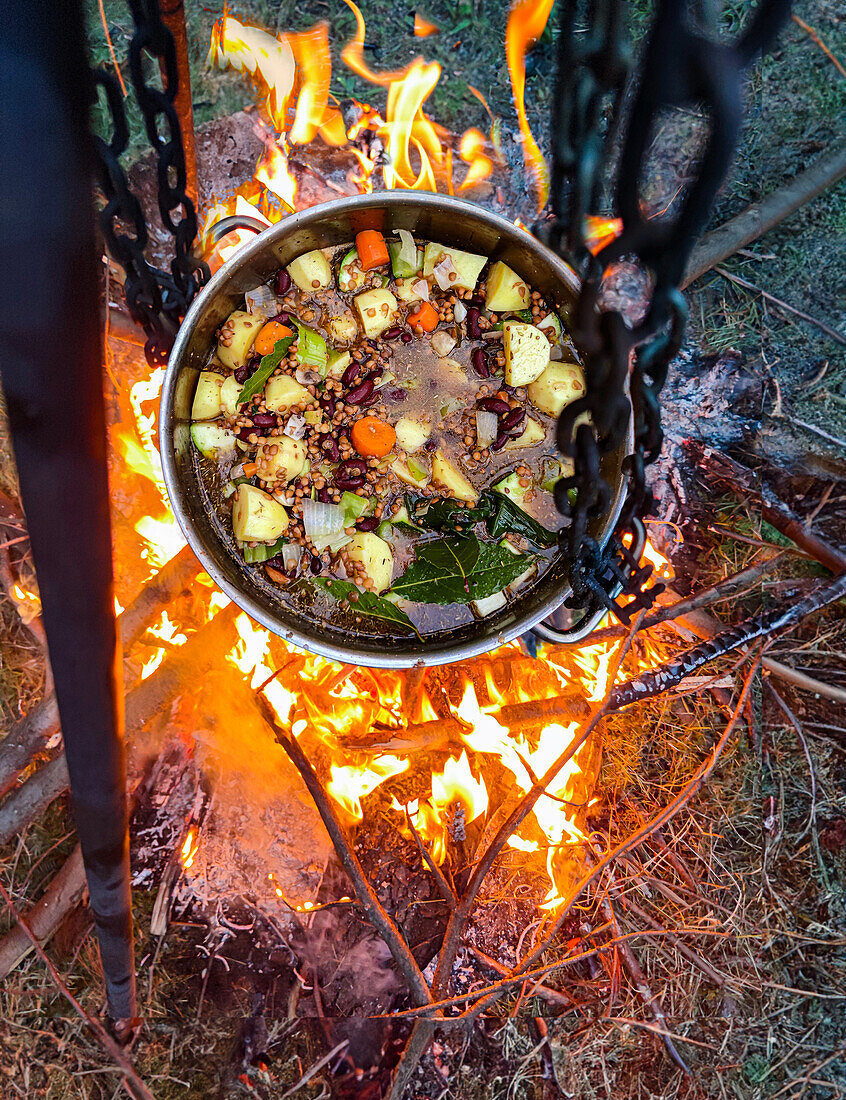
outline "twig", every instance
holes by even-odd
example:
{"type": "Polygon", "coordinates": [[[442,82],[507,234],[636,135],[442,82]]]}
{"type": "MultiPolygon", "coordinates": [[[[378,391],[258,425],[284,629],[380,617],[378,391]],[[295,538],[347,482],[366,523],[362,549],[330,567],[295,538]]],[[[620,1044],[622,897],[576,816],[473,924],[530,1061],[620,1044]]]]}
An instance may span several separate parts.
{"type": "Polygon", "coordinates": [[[714,268],[718,274],[746,290],[757,294],[782,310],[786,311],[815,326],[837,343],[846,346],[846,336],[822,321],[802,311],[780,299],[754,284],[718,265],[714,268]]]}
{"type": "Polygon", "coordinates": [[[833,63],[842,76],[846,77],[846,69],[843,65],[821,38],[817,31],[795,14],[792,14],[791,17],[794,23],[804,30],[814,42],[833,63]]]}
{"type": "Polygon", "coordinates": [[[327,1054],[317,1062],[290,1088],[280,1097],[280,1100],[286,1100],[286,1098],[291,1096],[307,1083],[325,1066],[337,1055],[347,1047],[349,1046],[349,1040],[345,1039],[339,1043],[327,1054]]]}
{"type": "Polygon", "coordinates": [[[812,433],[846,451],[846,440],[822,429],[815,425],[800,419],[794,415],[791,414],[789,418],[791,423],[812,433]]]}
{"type": "Polygon", "coordinates": [[[616,710],[666,691],[703,664],[763,637],[767,638],[796,624],[802,619],[836,601],[846,595],[846,573],[829,584],[820,586],[801,600],[784,608],[777,608],[722,631],[713,637],[686,650],[661,667],[647,671],[633,679],[612,689],[609,695],[610,709],[616,710]]]}
{"type": "MultiPolygon", "coordinates": [[[[695,595],[660,608],[644,617],[639,630],[646,630],[665,622],[726,599],[734,589],[751,584],[780,563],[783,556],[779,553],[770,558],[754,564],[702,590],[695,595]]],[[[596,631],[587,637],[583,644],[590,645],[625,636],[629,629],[622,626],[611,626],[596,631]]]]}
{"type": "Polygon", "coordinates": [[[807,825],[803,831],[796,839],[795,844],[804,837],[809,830],[813,830],[813,837],[818,863],[824,874],[825,870],[818,845],[816,831],[816,775],[813,760],[801,724],[793,711],[781,695],[771,683],[767,683],[767,688],[772,697],[792,725],[802,748],[808,765],[810,785],[810,806],[807,825]]]}
{"type": "MultiPolygon", "coordinates": [[[[537,996],[556,1007],[571,1009],[577,1005],[574,999],[568,994],[551,988],[543,984],[536,984],[532,990],[532,995],[537,996]]],[[[502,976],[508,976],[510,972],[508,967],[471,945],[469,949],[483,964],[502,976]]]]}
{"type": "Polygon", "coordinates": [[[100,1022],[88,1014],[69,990],[26,921],[18,912],[11,897],[0,881],[0,894],[17,923],[31,943],[32,947],[42,962],[56,987],[82,1019],[91,1032],[124,1075],[122,1083],[129,1094],[137,1100],[155,1100],[153,1095],[137,1074],[133,1066],[118,1043],[112,1038],[100,1022]]]}
{"type": "Polygon", "coordinates": [[[458,901],[455,891],[440,868],[435,862],[419,835],[414,825],[409,812],[406,806],[406,817],[407,823],[417,847],[425,863],[433,875],[439,890],[443,899],[450,908],[454,908],[458,901]]]}
{"type": "Polygon", "coordinates": [[[661,933],[677,951],[719,987],[724,987],[726,983],[726,978],[714,968],[710,964],[673,932],[666,929],[627,895],[620,892],[618,895],[623,905],[654,931],[661,933]]]}
{"type": "Polygon", "coordinates": [[[738,498],[748,502],[751,498],[760,503],[762,518],[837,576],[846,572],[846,552],[834,546],[809,530],[798,516],[767,486],[758,479],[753,471],[731,458],[709,447],[702,447],[691,442],[690,448],[699,464],[706,468],[707,472],[727,485],[738,498]]]}
{"type": "MultiPolygon", "coordinates": [[[[32,934],[43,944],[50,940],[72,909],[81,901],[86,889],[86,881],[80,846],[77,844],[47,888],[25,915],[32,934]]],[[[4,981],[13,970],[25,959],[32,949],[31,942],[19,924],[8,931],[0,942],[0,981],[4,981]]]]}
{"type": "Polygon", "coordinates": [[[368,918],[388,946],[417,1003],[422,1005],[431,1001],[431,995],[425,979],[410,949],[393,920],[382,906],[341,826],[326,794],[313,768],[296,739],[285,732],[277,724],[274,713],[263,696],[259,694],[257,698],[260,710],[273,731],[277,741],[283,748],[301,776],[315,803],[343,867],[353,883],[358,899],[368,918]]]}
{"type": "Polygon", "coordinates": [[[770,230],[825,190],[839,181],[846,173],[846,141],[841,141],[822,155],[807,169],[715,230],[704,235],[693,250],[683,278],[684,288],[738,251],[770,230]]]}
{"type": "Polygon", "coordinates": [[[109,29],[105,10],[103,0],[98,0],[101,21],[105,37],[108,47],[112,63],[120,85],[124,99],[127,95],[127,90],[116,56],[109,29]]]}

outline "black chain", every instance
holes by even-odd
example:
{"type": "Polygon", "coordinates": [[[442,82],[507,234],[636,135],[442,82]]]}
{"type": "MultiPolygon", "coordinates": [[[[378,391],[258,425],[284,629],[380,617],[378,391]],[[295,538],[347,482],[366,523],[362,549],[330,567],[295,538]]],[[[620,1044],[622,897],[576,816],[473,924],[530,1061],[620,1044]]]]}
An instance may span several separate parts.
{"type": "Polygon", "coordinates": [[[572,594],[566,606],[584,609],[587,617],[605,607],[626,623],[639,608],[650,607],[665,585],[651,581],[652,565],[641,566],[629,548],[643,544],[643,520],[655,504],[645,478],[645,467],[659,456],[663,438],[658,398],[671,362],[680,349],[688,311],[679,287],[693,244],[704,227],[735,150],[742,119],[742,83],[745,67],[770,44],[789,13],[791,0],[761,0],[747,29],[737,42],[728,46],[690,27],[682,0],[660,0],[638,75],[638,87],[627,126],[617,173],[615,204],[623,225],[621,234],[593,257],[585,245],[585,217],[599,208],[603,170],[614,127],[602,137],[602,109],[611,101],[614,122],[619,121],[623,94],[632,63],[624,26],[625,0],[566,0],[562,7],[558,81],[553,116],[552,221],[538,226],[535,232],[582,273],[582,288],[572,319],[573,338],[586,357],[586,395],[563,410],[558,425],[558,446],[574,460],[574,474],[555,485],[556,506],[571,522],[561,533],[562,548],[568,556],[572,594]],[[690,106],[702,107],[708,116],[709,136],[679,213],[671,220],[645,218],[639,202],[639,186],[654,126],[662,110],[690,106]],[[651,273],[653,290],[646,317],[631,329],[620,312],[599,309],[602,279],[610,265],[631,254],[651,273]],[[629,380],[636,449],[623,463],[630,485],[616,531],[604,549],[588,534],[589,525],[607,513],[612,493],[601,472],[602,458],[620,447],[628,428],[630,403],[625,391],[629,380]],[[587,13],[588,33],[579,35],[577,23],[583,6],[587,13]],[[622,608],[612,596],[619,588],[630,598],[622,608]],[[591,424],[575,422],[589,412],[591,424]]]}
{"type": "Polygon", "coordinates": [[[158,0],[128,0],[135,28],[129,51],[130,71],[136,97],[144,118],[147,136],[157,155],[158,205],[161,220],[174,239],[175,253],[168,273],[153,267],[144,256],[149,239],[143,208],[130,189],[120,158],[128,145],[129,133],[121,90],[114,75],[100,68],[93,73],[96,84],[103,89],[113,126],[110,142],[95,136],[99,182],[107,201],[99,219],[109,253],[126,272],[125,295],[130,314],[148,335],[144,351],[151,365],[165,364],[180,321],[195,295],[208,278],[208,267],[193,255],[192,248],[197,232],[197,212],[186,192],[187,179],[181,129],[174,103],[178,88],[177,60],[173,36],[161,19],[158,0]],[[161,63],[163,91],[145,79],[145,55],[161,63]],[[173,215],[181,209],[181,217],[175,220],[173,215]]]}

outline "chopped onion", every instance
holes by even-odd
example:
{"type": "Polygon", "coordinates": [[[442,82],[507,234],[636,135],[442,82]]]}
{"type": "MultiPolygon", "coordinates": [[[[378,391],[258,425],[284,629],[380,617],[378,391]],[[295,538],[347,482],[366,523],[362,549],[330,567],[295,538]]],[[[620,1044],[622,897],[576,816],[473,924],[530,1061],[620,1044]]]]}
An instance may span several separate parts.
{"type": "Polygon", "coordinates": [[[496,414],[492,412],[479,410],[475,413],[476,425],[477,444],[480,449],[489,448],[495,440],[498,433],[498,418],[496,414]]]}
{"type": "Polygon", "coordinates": [[[467,310],[462,300],[458,299],[455,303],[453,310],[455,320],[459,323],[463,322],[466,318],[467,314],[467,310]]]}
{"type": "Polygon", "coordinates": [[[411,274],[417,269],[417,248],[412,235],[409,231],[400,229],[398,233],[401,243],[401,247],[398,258],[398,263],[406,266],[411,274]]]}
{"type": "Polygon", "coordinates": [[[373,389],[378,390],[383,388],[396,380],[396,375],[390,371],[386,371],[380,379],[375,382],[373,389]]]}
{"type": "Polygon", "coordinates": [[[304,498],[302,502],[303,525],[306,536],[310,542],[323,538],[336,536],[342,532],[344,527],[344,514],[341,508],[336,505],[304,498]]]}
{"type": "Polygon", "coordinates": [[[438,356],[443,357],[448,356],[456,345],[456,339],[452,334],[446,331],[441,330],[435,332],[431,339],[431,346],[438,356]]]}
{"type": "Polygon", "coordinates": [[[244,474],[244,464],[241,462],[233,466],[232,467],[229,472],[229,477],[233,479],[240,477],[244,474]]]}
{"type": "Polygon", "coordinates": [[[301,367],[298,367],[295,373],[296,380],[303,385],[315,384],[320,381],[320,375],[317,371],[301,367]]]}
{"type": "Polygon", "coordinates": [[[466,408],[466,401],[461,398],[450,398],[440,408],[440,414],[442,418],[452,415],[453,413],[466,408]]]}
{"type": "Polygon", "coordinates": [[[245,299],[248,312],[254,316],[260,317],[266,320],[276,315],[279,311],[278,301],[269,286],[264,285],[245,293],[245,299]]]}
{"type": "Polygon", "coordinates": [[[433,269],[434,276],[441,290],[448,290],[452,289],[457,281],[457,272],[450,256],[446,254],[433,269]],[[449,278],[452,273],[453,279],[449,278]]]}
{"type": "Polygon", "coordinates": [[[285,426],[283,434],[294,440],[300,440],[304,437],[306,429],[306,421],[304,416],[300,414],[294,414],[288,420],[285,426]]]}
{"type": "Polygon", "coordinates": [[[563,350],[559,344],[551,346],[549,355],[550,361],[559,361],[563,360],[563,350]]]}
{"type": "Polygon", "coordinates": [[[422,300],[428,301],[430,297],[429,290],[429,285],[426,279],[420,278],[411,284],[411,290],[422,300]]]}
{"type": "Polygon", "coordinates": [[[471,606],[478,617],[483,618],[506,606],[507,602],[505,591],[501,591],[479,600],[472,601],[471,606]]]}
{"type": "Polygon", "coordinates": [[[288,542],[282,546],[281,555],[285,569],[288,570],[299,565],[303,554],[303,550],[302,545],[288,542]]]}

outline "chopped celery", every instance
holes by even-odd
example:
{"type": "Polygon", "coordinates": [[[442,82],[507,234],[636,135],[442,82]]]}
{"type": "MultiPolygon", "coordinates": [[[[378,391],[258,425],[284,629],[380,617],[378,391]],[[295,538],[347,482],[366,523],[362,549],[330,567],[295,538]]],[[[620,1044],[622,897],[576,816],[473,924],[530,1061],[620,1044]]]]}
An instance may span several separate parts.
{"type": "Polygon", "coordinates": [[[297,358],[300,367],[317,369],[323,377],[326,373],[328,360],[328,352],[326,342],[323,336],[314,330],[303,324],[298,324],[297,358]]]}
{"type": "Polygon", "coordinates": [[[344,527],[351,526],[363,515],[367,512],[371,504],[371,499],[348,491],[344,491],[339,504],[344,514],[344,527]]]}
{"type": "Polygon", "coordinates": [[[409,470],[418,481],[422,481],[428,476],[429,472],[426,466],[417,461],[413,456],[409,455],[406,461],[406,464],[409,470]]]}
{"type": "Polygon", "coordinates": [[[420,266],[418,262],[418,250],[410,233],[404,231],[401,235],[401,240],[396,242],[387,242],[394,276],[398,278],[408,278],[418,273],[420,266]]]}
{"type": "Polygon", "coordinates": [[[271,544],[260,544],[254,547],[247,545],[242,546],[244,559],[247,564],[259,564],[267,561],[275,557],[281,552],[282,548],[288,541],[286,537],[282,536],[271,544]]]}
{"type": "Polygon", "coordinates": [[[345,293],[350,293],[362,287],[365,281],[365,272],[362,270],[356,248],[352,248],[344,255],[339,269],[338,284],[341,291],[345,293]]]}

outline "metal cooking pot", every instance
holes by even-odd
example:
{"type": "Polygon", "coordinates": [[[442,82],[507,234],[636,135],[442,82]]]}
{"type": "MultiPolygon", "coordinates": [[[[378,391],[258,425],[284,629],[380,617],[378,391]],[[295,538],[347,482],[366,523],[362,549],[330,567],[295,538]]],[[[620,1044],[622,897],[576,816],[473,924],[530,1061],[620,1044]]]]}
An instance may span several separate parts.
{"type": "MultiPolygon", "coordinates": [[[[189,436],[191,406],[199,372],[204,368],[219,325],[243,300],[244,293],[268,281],[277,270],[308,250],[351,242],[359,231],[372,227],[390,234],[405,228],[419,239],[433,240],[504,261],[567,316],[580,289],[575,273],[527,232],[491,212],[464,201],[438,194],[400,191],[337,200],[296,213],[259,233],[216,273],[192,305],[177,335],[161,395],[160,448],[164,475],[174,513],[192,549],[220,588],[255,620],[297,646],[338,661],[380,667],[406,668],[415,664],[435,665],[475,657],[533,628],[555,612],[569,593],[565,561],[561,557],[537,580],[508,605],[485,620],[424,637],[389,642],[365,622],[360,633],[311,618],[286,606],[262,571],[243,566],[232,542],[214,521],[203,504],[189,436]]],[[[608,457],[604,472],[614,490],[611,508],[590,533],[602,544],[607,541],[619,516],[626,488],[621,461],[632,448],[631,435],[616,453],[608,457]]],[[[572,641],[594,628],[594,618],[579,623],[569,636],[572,641]]]]}

